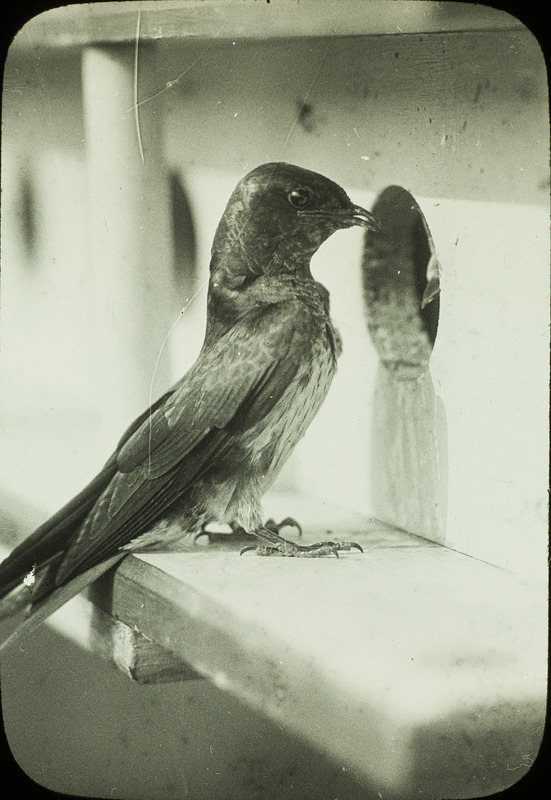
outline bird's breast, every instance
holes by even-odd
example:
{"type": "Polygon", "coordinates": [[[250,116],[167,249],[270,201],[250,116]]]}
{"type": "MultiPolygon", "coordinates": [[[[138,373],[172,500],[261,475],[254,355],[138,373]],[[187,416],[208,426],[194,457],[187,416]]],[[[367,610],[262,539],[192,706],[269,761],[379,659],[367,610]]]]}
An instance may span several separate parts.
{"type": "Polygon", "coordinates": [[[271,484],[298,442],[302,438],[325,398],[336,370],[336,365],[333,349],[328,339],[324,337],[314,342],[308,357],[303,357],[295,375],[280,399],[262,421],[251,429],[249,443],[251,463],[259,468],[266,483],[265,489],[271,484]]]}
{"type": "Polygon", "coordinates": [[[298,442],[302,438],[325,398],[336,370],[335,332],[325,316],[318,325],[312,326],[309,346],[301,349],[300,361],[292,378],[278,400],[255,424],[232,435],[225,453],[217,459],[213,469],[201,484],[199,493],[194,492],[192,505],[197,507],[203,521],[236,522],[248,531],[253,531],[262,524],[261,499],[276,477],[298,442]]]}

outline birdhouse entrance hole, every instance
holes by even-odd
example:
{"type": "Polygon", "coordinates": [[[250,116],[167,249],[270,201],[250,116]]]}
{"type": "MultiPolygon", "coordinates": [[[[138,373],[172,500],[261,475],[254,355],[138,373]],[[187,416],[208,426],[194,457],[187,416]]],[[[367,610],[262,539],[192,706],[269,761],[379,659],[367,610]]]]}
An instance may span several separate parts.
{"type": "Polygon", "coordinates": [[[362,271],[368,328],[383,365],[398,380],[416,380],[426,372],[437,332],[439,309],[439,267],[432,238],[424,216],[413,196],[406,190],[398,186],[390,186],[379,195],[372,210],[380,226],[380,230],[366,233],[362,271]]]}

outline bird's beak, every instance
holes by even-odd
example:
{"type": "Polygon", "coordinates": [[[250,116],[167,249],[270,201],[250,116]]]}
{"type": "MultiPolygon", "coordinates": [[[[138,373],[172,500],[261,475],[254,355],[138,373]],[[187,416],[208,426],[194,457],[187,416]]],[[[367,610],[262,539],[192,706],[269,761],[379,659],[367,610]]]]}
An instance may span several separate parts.
{"type": "Polygon", "coordinates": [[[373,230],[377,231],[380,230],[380,226],[372,213],[359,206],[353,206],[351,210],[352,225],[357,225],[365,228],[369,230],[373,230]]]}
{"type": "Polygon", "coordinates": [[[352,205],[344,208],[334,209],[313,209],[298,210],[297,214],[302,217],[309,218],[329,218],[338,223],[339,227],[346,228],[357,225],[367,229],[376,231],[380,230],[380,226],[372,213],[359,206],[352,205]]]}

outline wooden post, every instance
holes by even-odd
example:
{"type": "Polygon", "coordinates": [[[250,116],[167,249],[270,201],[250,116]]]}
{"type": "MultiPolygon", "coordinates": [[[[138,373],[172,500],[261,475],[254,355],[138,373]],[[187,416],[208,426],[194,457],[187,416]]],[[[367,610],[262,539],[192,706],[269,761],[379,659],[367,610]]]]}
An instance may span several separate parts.
{"type": "Polygon", "coordinates": [[[446,543],[447,485],[447,452],[445,411],[441,400],[435,393],[432,377],[429,370],[415,381],[398,381],[381,363],[378,368],[373,405],[371,467],[371,489],[373,513],[377,518],[408,531],[442,544],[446,543]]]}
{"type": "Polygon", "coordinates": [[[83,95],[90,209],[90,249],[91,267],[97,279],[96,305],[99,363],[94,367],[105,390],[102,413],[104,434],[111,447],[134,417],[166,389],[170,382],[168,347],[159,355],[162,345],[178,311],[178,299],[173,287],[169,198],[169,184],[162,151],[163,137],[161,105],[153,100],[135,109],[135,90],[143,101],[155,93],[153,46],[141,47],[137,64],[134,44],[85,48],[83,55],[83,95]]]}

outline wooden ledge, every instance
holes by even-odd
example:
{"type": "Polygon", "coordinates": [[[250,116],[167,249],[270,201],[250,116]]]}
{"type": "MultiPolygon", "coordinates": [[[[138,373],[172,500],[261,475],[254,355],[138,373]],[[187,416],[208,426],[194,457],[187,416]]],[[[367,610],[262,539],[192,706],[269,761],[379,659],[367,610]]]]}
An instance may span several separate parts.
{"type": "MultiPolygon", "coordinates": [[[[130,556],[91,588],[91,601],[79,596],[53,615],[52,623],[91,650],[99,650],[133,677],[144,681],[181,679],[201,674],[331,755],[353,765],[388,797],[402,792],[421,797],[465,797],[495,792],[515,782],[535,758],[542,735],[546,692],[546,588],[528,585],[505,571],[398,530],[367,522],[344,533],[364,546],[365,553],[344,553],[340,558],[306,559],[261,558],[221,546],[190,546],[186,551],[130,556]]],[[[316,540],[323,531],[315,530],[305,540],[316,540]]]]}
{"type": "MultiPolygon", "coordinates": [[[[388,798],[404,792],[420,797],[467,797],[495,792],[517,781],[536,756],[542,736],[546,693],[546,587],[529,585],[512,574],[404,532],[353,518],[337,537],[357,540],[366,552],[343,553],[340,558],[306,559],[261,558],[223,545],[190,546],[185,551],[131,556],[92,586],[89,599],[79,595],[54,614],[50,622],[84,647],[110,658],[131,677],[146,682],[204,676],[332,756],[352,765],[388,798]]],[[[314,541],[328,534],[314,524],[305,540],[314,541]]]]}

